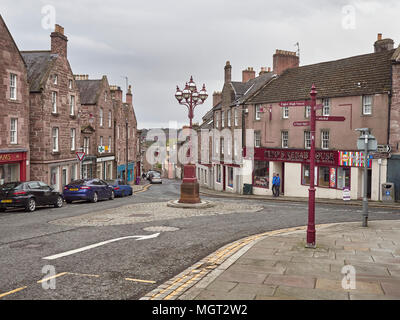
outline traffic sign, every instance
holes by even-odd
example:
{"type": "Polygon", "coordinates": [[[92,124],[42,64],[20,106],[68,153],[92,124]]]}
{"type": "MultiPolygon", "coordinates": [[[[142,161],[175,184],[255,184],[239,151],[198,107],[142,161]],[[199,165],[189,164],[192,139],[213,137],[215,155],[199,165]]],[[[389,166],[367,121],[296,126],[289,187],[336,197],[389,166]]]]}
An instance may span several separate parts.
{"type": "Polygon", "coordinates": [[[317,116],[316,119],[316,121],[333,121],[340,122],[345,121],[345,117],[339,116],[317,116]]]}
{"type": "Polygon", "coordinates": [[[302,107],[307,106],[305,105],[310,102],[305,101],[287,101],[285,102],[280,102],[280,106],[283,107],[302,107]]]}
{"type": "Polygon", "coordinates": [[[98,152],[100,153],[104,153],[105,151],[105,147],[103,146],[98,146],[98,152]]]}
{"type": "Polygon", "coordinates": [[[83,160],[85,156],[85,152],[76,152],[76,155],[79,161],[83,161],[83,160]]]}
{"type": "Polygon", "coordinates": [[[299,122],[295,122],[294,121],[293,126],[297,127],[310,126],[310,121],[297,121],[299,122]]]}
{"type": "Polygon", "coordinates": [[[378,145],[377,148],[377,152],[382,153],[390,153],[391,151],[391,146],[387,145],[378,145]]]}

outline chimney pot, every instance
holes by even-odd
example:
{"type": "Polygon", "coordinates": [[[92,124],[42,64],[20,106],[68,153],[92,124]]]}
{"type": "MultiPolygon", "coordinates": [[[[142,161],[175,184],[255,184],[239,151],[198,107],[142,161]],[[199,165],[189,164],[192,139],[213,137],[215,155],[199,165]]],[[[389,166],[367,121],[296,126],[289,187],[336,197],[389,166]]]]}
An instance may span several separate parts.
{"type": "Polygon", "coordinates": [[[382,40],[382,33],[378,33],[377,41],[378,39],[378,41],[382,40]]]}

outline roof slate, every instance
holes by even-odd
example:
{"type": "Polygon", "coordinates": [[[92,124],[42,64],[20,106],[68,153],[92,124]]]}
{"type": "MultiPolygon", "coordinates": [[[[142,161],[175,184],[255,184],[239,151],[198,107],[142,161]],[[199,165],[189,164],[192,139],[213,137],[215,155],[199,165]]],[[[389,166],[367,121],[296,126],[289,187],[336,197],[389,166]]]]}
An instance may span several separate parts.
{"type": "Polygon", "coordinates": [[[339,60],[321,63],[294,68],[286,70],[281,76],[272,81],[247,101],[247,103],[271,103],[285,101],[293,101],[309,99],[309,94],[313,83],[317,89],[319,98],[328,98],[350,96],[357,96],[367,94],[385,93],[391,90],[391,58],[396,50],[384,51],[386,52],[367,54],[339,60]]]}
{"type": "Polygon", "coordinates": [[[82,105],[93,105],[97,104],[98,99],[99,95],[102,85],[102,80],[77,80],[75,81],[80,92],[80,101],[82,105]]]}
{"type": "Polygon", "coordinates": [[[48,79],[49,73],[54,61],[56,60],[58,56],[57,54],[53,54],[49,51],[21,51],[21,54],[27,66],[28,76],[28,80],[30,87],[30,92],[37,92],[41,90],[44,86],[47,79],[48,79]]]}

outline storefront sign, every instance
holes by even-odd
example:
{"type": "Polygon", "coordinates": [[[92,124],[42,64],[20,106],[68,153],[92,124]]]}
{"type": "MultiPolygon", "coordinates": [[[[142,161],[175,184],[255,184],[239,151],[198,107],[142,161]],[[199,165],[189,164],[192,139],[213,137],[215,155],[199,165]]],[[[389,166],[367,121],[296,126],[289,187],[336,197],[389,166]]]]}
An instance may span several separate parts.
{"type": "Polygon", "coordinates": [[[21,161],[26,160],[26,158],[25,153],[18,152],[16,153],[0,153],[0,163],[18,162],[21,161]]]}
{"type": "Polygon", "coordinates": [[[343,200],[346,201],[350,201],[351,199],[350,190],[348,188],[344,188],[343,191],[343,200]]]}
{"type": "MultiPolygon", "coordinates": [[[[277,149],[255,148],[254,153],[254,160],[265,161],[289,162],[300,163],[310,163],[310,150],[295,150],[277,149]]],[[[336,166],[338,162],[338,151],[318,150],[315,154],[316,164],[320,166],[336,166]]]]}
{"type": "MultiPolygon", "coordinates": [[[[364,152],[339,151],[339,166],[350,167],[364,167],[364,152]]],[[[367,164],[368,168],[372,168],[372,159],[367,159],[367,164]]]]}

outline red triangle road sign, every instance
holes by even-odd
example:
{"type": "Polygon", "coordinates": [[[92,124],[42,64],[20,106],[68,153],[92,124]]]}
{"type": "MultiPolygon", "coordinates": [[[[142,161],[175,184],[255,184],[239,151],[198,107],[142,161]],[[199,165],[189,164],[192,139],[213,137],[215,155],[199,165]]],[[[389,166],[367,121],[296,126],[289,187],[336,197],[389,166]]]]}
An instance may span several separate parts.
{"type": "Polygon", "coordinates": [[[85,152],[76,152],[76,155],[79,161],[82,161],[83,160],[85,156],[85,152]]]}

